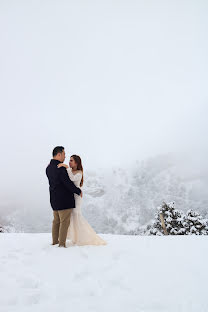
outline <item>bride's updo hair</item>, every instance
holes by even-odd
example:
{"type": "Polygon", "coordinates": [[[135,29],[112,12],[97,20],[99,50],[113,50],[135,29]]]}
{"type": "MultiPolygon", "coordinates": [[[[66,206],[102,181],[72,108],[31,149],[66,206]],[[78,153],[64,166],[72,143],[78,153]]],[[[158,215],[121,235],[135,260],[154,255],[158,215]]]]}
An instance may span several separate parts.
{"type": "Polygon", "coordinates": [[[81,170],[82,172],[82,178],[80,182],[80,186],[84,185],[83,184],[83,170],[82,161],[80,157],[81,156],[75,155],[70,156],[73,158],[77,166],[77,170],[81,170]]]}

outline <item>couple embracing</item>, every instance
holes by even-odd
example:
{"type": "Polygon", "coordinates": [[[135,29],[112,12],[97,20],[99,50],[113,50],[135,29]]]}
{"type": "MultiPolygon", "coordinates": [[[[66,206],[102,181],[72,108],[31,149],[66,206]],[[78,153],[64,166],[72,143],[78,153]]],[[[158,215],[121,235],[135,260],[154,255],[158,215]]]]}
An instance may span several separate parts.
{"type": "Polygon", "coordinates": [[[52,153],[53,157],[46,169],[46,173],[49,182],[50,202],[53,212],[52,237],[52,245],[58,244],[59,247],[66,247],[66,239],[69,239],[71,245],[106,245],[106,242],[100,237],[96,233],[83,216],[81,212],[83,177],[83,170],[81,158],[77,155],[73,155],[70,157],[69,166],[63,163],[65,159],[65,151],[63,146],[58,146],[54,148],[52,153]]]}

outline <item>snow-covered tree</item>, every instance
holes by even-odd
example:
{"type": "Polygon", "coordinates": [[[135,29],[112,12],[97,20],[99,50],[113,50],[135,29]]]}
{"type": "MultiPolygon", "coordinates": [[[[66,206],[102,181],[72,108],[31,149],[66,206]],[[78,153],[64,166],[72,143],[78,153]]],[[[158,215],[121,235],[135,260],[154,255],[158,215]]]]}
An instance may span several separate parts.
{"type": "Polygon", "coordinates": [[[186,230],[186,234],[207,235],[208,233],[208,219],[204,219],[198,212],[194,211],[191,209],[189,209],[186,214],[185,223],[184,221],[184,226],[186,230]]]}
{"type": "Polygon", "coordinates": [[[189,209],[185,215],[182,211],[177,210],[174,205],[174,202],[168,203],[163,202],[163,204],[157,208],[157,212],[155,214],[155,218],[153,222],[146,227],[144,231],[146,235],[165,235],[165,230],[166,230],[168,235],[190,235],[194,234],[199,235],[208,235],[208,219],[203,218],[199,213],[189,209]],[[164,220],[165,229],[163,228],[162,224],[162,220],[164,220]]]}

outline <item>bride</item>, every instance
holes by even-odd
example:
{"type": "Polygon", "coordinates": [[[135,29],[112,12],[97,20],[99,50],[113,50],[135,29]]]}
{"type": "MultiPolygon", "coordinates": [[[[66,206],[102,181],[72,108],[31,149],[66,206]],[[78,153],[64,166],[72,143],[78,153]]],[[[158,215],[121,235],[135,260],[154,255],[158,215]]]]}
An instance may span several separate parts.
{"type": "MultiPolygon", "coordinates": [[[[81,212],[81,208],[82,198],[76,194],[74,194],[75,200],[75,208],[72,209],[70,220],[70,225],[67,234],[67,238],[71,240],[73,244],[80,245],[78,246],[87,245],[106,245],[106,242],[100,237],[96,233],[83,216],[81,212]]],[[[60,162],[57,166],[58,168],[65,167],[70,179],[76,186],[81,188],[83,185],[83,170],[81,158],[77,155],[72,155],[70,158],[69,166],[60,162]]]]}

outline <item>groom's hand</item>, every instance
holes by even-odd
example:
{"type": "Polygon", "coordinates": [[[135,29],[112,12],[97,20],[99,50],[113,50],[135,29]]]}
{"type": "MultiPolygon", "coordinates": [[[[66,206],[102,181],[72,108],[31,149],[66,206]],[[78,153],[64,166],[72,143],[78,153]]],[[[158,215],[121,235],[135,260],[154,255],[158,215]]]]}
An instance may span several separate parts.
{"type": "Polygon", "coordinates": [[[80,194],[81,198],[82,198],[83,195],[82,190],[80,194]]]}

